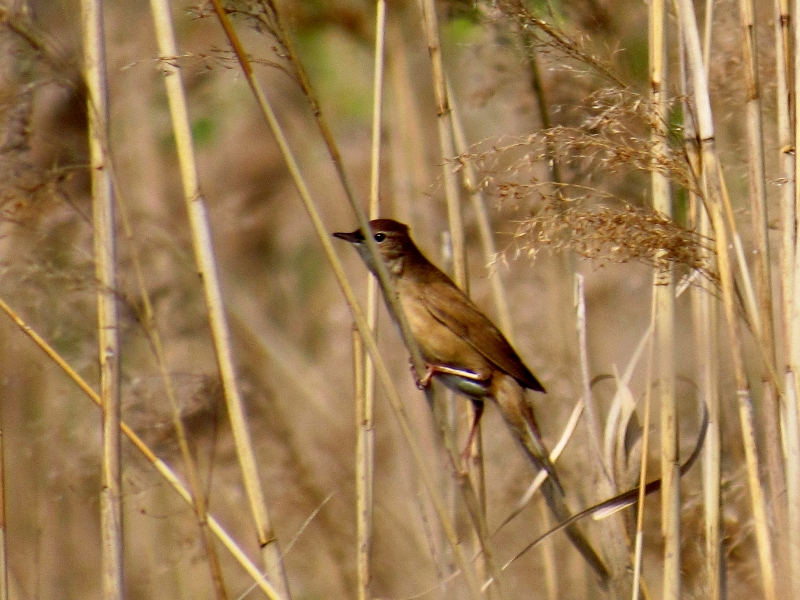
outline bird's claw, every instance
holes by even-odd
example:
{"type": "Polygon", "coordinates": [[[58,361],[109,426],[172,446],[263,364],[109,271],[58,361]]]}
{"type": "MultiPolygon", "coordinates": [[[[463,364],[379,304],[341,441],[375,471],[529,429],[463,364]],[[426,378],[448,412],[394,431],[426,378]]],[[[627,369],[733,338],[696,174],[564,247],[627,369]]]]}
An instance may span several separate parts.
{"type": "Polygon", "coordinates": [[[425,372],[421,379],[412,361],[410,368],[414,377],[417,388],[421,390],[425,390],[429,386],[435,370],[429,365],[425,364],[425,372]]]}

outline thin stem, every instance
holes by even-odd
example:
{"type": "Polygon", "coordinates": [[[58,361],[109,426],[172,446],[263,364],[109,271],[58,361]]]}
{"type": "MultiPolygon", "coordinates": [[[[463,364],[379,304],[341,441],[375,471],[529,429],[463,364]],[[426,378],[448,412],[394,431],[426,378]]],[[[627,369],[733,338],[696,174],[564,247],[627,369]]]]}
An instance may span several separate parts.
{"type": "MultiPolygon", "coordinates": [[[[663,597],[668,600],[678,600],[681,594],[681,509],[678,406],[675,394],[674,351],[673,333],[675,324],[674,311],[674,282],[672,264],[659,264],[654,275],[653,290],[656,320],[656,344],[658,348],[658,386],[661,411],[661,464],[663,484],[662,490],[662,532],[664,539],[664,560],[663,597]]],[[[668,34],[666,26],[666,3],[662,0],[653,0],[650,4],[650,90],[656,113],[656,127],[650,132],[653,145],[654,161],[664,160],[668,152],[667,138],[668,134],[669,109],[667,85],[667,60],[668,34]]],[[[669,178],[654,168],[650,177],[654,209],[667,217],[672,218],[672,204],[669,178]]]]}
{"type": "MultiPolygon", "coordinates": [[[[213,247],[209,220],[204,198],[200,189],[186,98],[181,71],[168,60],[163,60],[163,68],[165,73],[164,82],[167,93],[182,179],[185,203],[188,212],[196,263],[201,276],[208,314],[235,444],[246,492],[266,570],[280,596],[289,598],[289,590],[280,550],[271,523],[259,477],[250,433],[238,385],[231,344],[231,336],[222,298],[221,285],[213,247]]],[[[165,0],[151,0],[160,54],[165,59],[178,55],[169,3],[165,0]]]]}
{"type": "MultiPolygon", "coordinates": [[[[632,590],[632,600],[639,600],[641,585],[642,561],[644,536],[645,490],[647,478],[647,468],[649,444],[651,409],[651,386],[654,344],[651,336],[648,336],[648,347],[646,384],[644,403],[644,413],[642,427],[641,453],[639,487],[639,495],[637,503],[637,511],[634,553],[634,576],[632,590]]],[[[651,303],[651,330],[656,329],[656,323],[659,301],[658,295],[654,292],[651,303]]],[[[667,579],[666,573],[664,577],[665,583],[667,579]]]]}
{"type": "MultiPolygon", "coordinates": [[[[797,300],[795,294],[797,227],[795,141],[792,130],[794,90],[791,84],[794,65],[789,64],[792,59],[792,17],[790,13],[789,0],[774,0],[774,11],[777,99],[777,121],[780,169],[782,184],[780,188],[780,208],[781,238],[780,261],[782,301],[782,320],[784,335],[784,354],[785,384],[782,399],[782,411],[784,417],[783,439],[786,447],[785,468],[787,512],[788,565],[800,565],[800,420],[798,416],[798,383],[796,377],[797,370],[800,365],[800,347],[796,344],[800,338],[794,333],[800,331],[795,310],[797,300]]],[[[800,570],[789,567],[790,589],[793,598],[800,593],[800,570]]]]}
{"type": "MultiPolygon", "coordinates": [[[[447,512],[446,505],[438,492],[422,451],[411,428],[404,406],[378,348],[363,312],[348,281],[317,208],[313,200],[283,131],[272,108],[255,76],[250,62],[227,15],[218,0],[213,0],[217,15],[242,67],[244,74],[275,137],[305,208],[348,305],[357,328],[374,363],[378,379],[385,391],[414,459],[460,568],[464,573],[472,597],[477,600],[481,595],[480,586],[459,542],[454,525],[447,512]]],[[[378,276],[383,293],[397,317],[406,346],[410,350],[415,368],[419,374],[424,373],[424,363],[393,289],[384,264],[371,236],[366,236],[365,241],[378,266],[378,276]]],[[[366,216],[353,198],[351,205],[364,231],[368,231],[369,227],[366,216]]],[[[458,451],[453,446],[449,453],[455,470],[458,451]]]]}
{"type": "Polygon", "coordinates": [[[116,289],[116,240],[113,183],[107,158],[108,122],[108,97],[102,4],[97,0],[84,0],[81,5],[81,19],[83,27],[84,75],[87,87],[87,107],[89,126],[89,146],[92,184],[95,268],[98,285],[98,337],[101,393],[103,412],[102,425],[103,449],[100,505],[102,545],[102,576],[104,597],[110,600],[123,598],[123,539],[121,493],[120,419],[121,403],[119,374],[120,354],[116,289]]]}
{"type": "Polygon", "coordinates": [[[437,122],[442,163],[442,173],[448,212],[448,218],[453,254],[454,281],[465,293],[469,294],[469,286],[466,262],[466,251],[462,211],[457,176],[450,162],[456,155],[451,111],[444,70],[435,0],[422,0],[423,23],[431,62],[437,113],[437,122]]]}
{"type": "MultiPolygon", "coordinates": [[[[364,354],[362,339],[354,332],[354,349],[357,434],[356,460],[357,524],[357,563],[359,600],[368,600],[371,596],[371,553],[373,529],[374,497],[374,435],[375,371],[370,357],[364,354]]],[[[381,141],[386,29],[386,4],[384,0],[376,2],[376,24],[373,93],[373,115],[369,211],[371,220],[378,217],[380,201],[381,141]]],[[[367,320],[370,328],[377,336],[378,288],[376,278],[367,274],[367,320]]]]}
{"type": "Polygon", "coordinates": [[[689,69],[691,76],[703,165],[708,174],[709,193],[705,200],[715,237],[724,308],[729,335],[735,376],[742,434],[747,466],[748,480],[754,517],[757,546],[765,597],[769,600],[776,599],[775,578],[764,494],[759,475],[759,463],[755,440],[755,430],[751,395],[745,371],[740,324],[738,318],[734,286],[733,269],[729,254],[729,238],[723,213],[723,185],[715,143],[715,137],[707,78],[703,64],[694,6],[690,0],[678,0],[679,17],[686,46],[689,69]]]}

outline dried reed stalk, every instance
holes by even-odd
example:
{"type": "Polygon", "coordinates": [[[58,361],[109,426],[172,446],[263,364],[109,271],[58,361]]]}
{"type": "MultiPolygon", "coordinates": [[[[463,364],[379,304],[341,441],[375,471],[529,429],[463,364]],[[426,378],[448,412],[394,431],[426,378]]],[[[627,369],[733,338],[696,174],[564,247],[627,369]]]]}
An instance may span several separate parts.
{"type": "MultiPolygon", "coordinates": [[[[348,281],[317,208],[280,124],[259,83],[255,77],[251,64],[226,13],[217,0],[213,0],[217,15],[241,65],[246,79],[278,144],[305,208],[348,305],[356,326],[375,365],[378,380],[384,389],[410,449],[419,473],[430,496],[438,517],[457,562],[465,577],[471,597],[476,600],[481,597],[480,585],[459,541],[455,528],[448,514],[445,503],[436,488],[434,479],[427,466],[423,452],[412,429],[401,399],[378,348],[363,312],[348,281]]],[[[378,267],[378,277],[383,293],[397,317],[404,340],[411,353],[414,366],[418,373],[424,373],[424,363],[395,295],[384,264],[371,236],[366,236],[365,240],[370,252],[375,256],[378,267]]],[[[366,216],[352,195],[347,194],[361,227],[365,232],[369,229],[366,216]]],[[[332,143],[332,137],[326,137],[331,155],[338,155],[332,143]]],[[[449,455],[454,462],[459,452],[452,446],[449,455]]],[[[453,462],[454,469],[458,463],[453,462]]]]}
{"type": "Polygon", "coordinates": [[[205,201],[200,189],[182,75],[171,59],[178,55],[169,3],[163,0],[154,0],[151,4],[155,20],[157,37],[165,75],[164,79],[176,144],[197,267],[201,275],[211,328],[237,454],[265,568],[273,585],[281,597],[290,598],[289,589],[277,540],[274,534],[259,477],[251,438],[238,386],[232,352],[230,332],[225,312],[205,201]]]}
{"type": "MultiPolygon", "coordinates": [[[[598,488],[603,497],[613,497],[617,491],[607,466],[603,460],[603,456],[600,420],[592,388],[588,349],[586,304],[584,276],[576,272],[575,277],[574,299],[576,314],[576,325],[578,341],[579,360],[583,399],[585,404],[586,424],[590,450],[590,455],[596,457],[595,465],[589,465],[589,471],[597,482],[598,488]]],[[[629,569],[629,552],[621,516],[617,515],[607,519],[604,525],[604,546],[612,575],[611,584],[616,595],[621,598],[627,594],[632,584],[629,569]]]]}
{"type": "MultiPolygon", "coordinates": [[[[675,389],[674,344],[673,333],[675,324],[674,311],[674,281],[672,264],[665,262],[655,268],[653,285],[656,343],[658,350],[658,386],[661,411],[661,436],[662,520],[661,527],[664,540],[663,593],[664,600],[677,600],[681,594],[681,507],[679,441],[679,417],[675,389]]],[[[651,136],[654,161],[666,160],[668,152],[668,135],[669,105],[667,83],[668,49],[668,31],[666,25],[666,3],[662,0],[653,0],[649,6],[649,35],[650,89],[655,115],[651,136]]],[[[672,219],[672,202],[669,178],[657,169],[651,171],[652,199],[654,210],[672,219]]]]}
{"type": "MultiPolygon", "coordinates": [[[[769,600],[776,599],[774,566],[763,490],[759,475],[752,401],[744,366],[740,324],[738,318],[734,289],[733,268],[728,251],[728,234],[723,213],[723,183],[716,150],[710,98],[693,4],[690,0],[678,0],[678,12],[687,54],[687,59],[692,80],[692,91],[697,116],[701,155],[704,167],[707,171],[709,188],[705,203],[715,235],[717,258],[719,265],[723,302],[731,346],[744,449],[747,463],[748,481],[753,511],[758,552],[765,597],[769,600]]],[[[731,227],[735,229],[735,223],[731,222],[731,227]]]]}
{"type": "MultiPolygon", "coordinates": [[[[787,520],[788,566],[800,564],[800,420],[798,416],[798,386],[797,375],[800,364],[800,348],[797,344],[798,338],[795,334],[798,329],[795,292],[797,233],[796,228],[797,208],[796,201],[795,140],[793,136],[793,119],[792,110],[795,99],[795,91],[792,86],[792,69],[800,68],[797,55],[792,56],[792,17],[788,0],[774,0],[774,13],[777,99],[777,125],[781,179],[780,200],[781,243],[780,252],[780,288],[782,292],[782,316],[785,371],[781,410],[784,419],[783,436],[785,447],[785,472],[787,499],[787,520]]],[[[800,596],[800,569],[789,568],[789,591],[792,597],[800,596]]]]}
{"type": "MultiPolygon", "coordinates": [[[[469,279],[467,267],[465,238],[461,199],[457,176],[449,161],[456,155],[451,111],[441,49],[435,0],[421,0],[422,28],[424,32],[430,58],[436,107],[438,135],[442,173],[447,209],[454,282],[469,296],[469,279]]],[[[457,447],[457,414],[462,406],[461,412],[466,412],[471,421],[472,409],[456,399],[454,392],[447,390],[444,403],[434,407],[434,418],[437,422],[446,446],[457,447]]],[[[474,531],[479,539],[487,530],[485,523],[485,509],[478,496],[472,500],[479,514],[473,515],[474,531]]],[[[452,498],[451,508],[453,516],[457,514],[456,496],[451,489],[453,481],[445,479],[443,492],[452,498]]],[[[468,495],[471,491],[462,483],[462,488],[468,495]]],[[[483,554],[485,560],[490,561],[490,554],[483,554]]],[[[500,584],[500,578],[495,576],[495,583],[500,584]]],[[[483,566],[483,558],[478,568],[483,566]]]]}
{"type": "MultiPolygon", "coordinates": [[[[775,539],[778,550],[776,557],[786,556],[784,541],[787,522],[786,488],[780,434],[779,397],[781,382],[777,377],[771,377],[776,361],[771,266],[771,251],[769,245],[766,188],[767,182],[764,159],[761,91],[758,74],[758,52],[754,18],[755,6],[753,0],[740,0],[739,4],[743,41],[748,161],[749,191],[753,230],[755,283],[761,326],[759,334],[763,357],[766,364],[762,375],[763,383],[761,418],[767,462],[767,470],[775,539]]],[[[779,579],[784,580],[782,569],[778,568],[779,579]]]]}
{"type": "MultiPolygon", "coordinates": [[[[721,509],[721,409],[719,398],[719,369],[718,320],[717,301],[704,289],[696,285],[692,290],[692,313],[700,396],[708,411],[709,422],[703,454],[703,480],[706,572],[709,600],[722,600],[724,575],[722,557],[722,543],[723,539],[721,509]]],[[[702,183],[701,187],[707,197],[707,175],[698,152],[696,124],[687,99],[691,96],[691,81],[687,75],[685,45],[681,38],[680,66],[683,101],[684,150],[692,170],[702,183]]],[[[689,191],[689,223],[707,239],[713,239],[713,233],[707,211],[703,208],[702,199],[695,191],[689,191]]],[[[709,0],[707,4],[704,67],[707,73],[708,48],[713,10],[713,3],[709,0]]],[[[700,250],[709,269],[715,271],[714,252],[703,246],[700,250]]]]}
{"type": "Polygon", "coordinates": [[[8,562],[7,541],[6,506],[6,494],[5,459],[5,438],[2,423],[2,418],[0,418],[0,600],[9,600],[9,594],[8,562]]]}
{"type": "Polygon", "coordinates": [[[790,590],[793,598],[800,594],[800,572],[795,566],[800,563],[800,416],[800,380],[800,302],[797,295],[800,288],[800,275],[798,271],[800,256],[800,240],[797,234],[797,221],[800,205],[800,187],[798,183],[800,164],[796,156],[797,145],[800,140],[800,129],[797,125],[800,109],[797,105],[800,70],[800,32],[797,27],[799,2],[793,2],[791,11],[789,0],[775,0],[775,12],[778,100],[778,128],[781,168],[784,181],[781,191],[781,218],[782,232],[781,277],[783,296],[786,365],[784,399],[787,498],[788,502],[788,527],[790,590]]]}
{"type": "Polygon", "coordinates": [[[120,416],[121,410],[120,379],[120,348],[118,330],[115,214],[112,178],[108,155],[108,97],[102,4],[97,0],[84,0],[81,4],[81,16],[84,59],[84,76],[87,88],[87,104],[93,209],[94,249],[96,279],[98,283],[98,338],[102,408],[102,469],[100,503],[102,550],[102,585],[104,597],[110,600],[123,598],[123,532],[121,498],[120,416]]]}
{"type": "MultiPolygon", "coordinates": [[[[363,342],[358,334],[354,331],[354,363],[357,439],[356,451],[357,567],[359,600],[368,600],[371,596],[371,555],[373,528],[374,498],[374,457],[375,439],[374,422],[375,372],[371,359],[363,352],[363,342]]],[[[369,209],[370,220],[379,217],[379,203],[381,152],[381,141],[386,30],[386,0],[379,0],[376,4],[376,24],[373,89],[373,110],[369,209]]],[[[367,320],[370,328],[377,337],[378,288],[376,279],[367,273],[367,320]]]]}
{"type": "Polygon", "coordinates": [[[173,383],[169,370],[162,340],[154,319],[154,313],[140,258],[126,205],[123,198],[117,196],[120,218],[126,240],[133,249],[131,254],[133,266],[140,295],[142,309],[138,316],[154,352],[159,372],[171,410],[173,425],[189,483],[193,502],[194,516],[199,528],[201,545],[209,567],[210,574],[216,597],[222,600],[227,598],[221,567],[214,543],[213,534],[208,525],[205,492],[201,486],[195,462],[192,456],[187,435],[173,383]]]}
{"type": "Polygon", "coordinates": [[[454,282],[469,296],[469,287],[463,219],[457,176],[449,161],[456,157],[453,125],[439,37],[438,19],[436,12],[436,4],[434,0],[422,0],[423,27],[430,56],[436,105],[438,134],[442,163],[442,173],[448,212],[449,229],[451,238],[453,256],[454,282]]]}
{"type": "MultiPolygon", "coordinates": [[[[654,345],[650,333],[656,329],[656,322],[659,299],[656,293],[653,293],[651,303],[651,323],[646,336],[648,353],[646,367],[646,384],[644,403],[644,412],[642,426],[642,444],[639,480],[639,493],[637,504],[636,530],[635,535],[632,596],[633,600],[638,600],[643,587],[642,572],[642,564],[644,537],[644,512],[645,488],[647,477],[647,461],[649,450],[649,443],[651,412],[651,385],[653,361],[653,353],[654,345]]],[[[666,587],[667,576],[665,571],[664,580],[664,587],[666,587]]]]}

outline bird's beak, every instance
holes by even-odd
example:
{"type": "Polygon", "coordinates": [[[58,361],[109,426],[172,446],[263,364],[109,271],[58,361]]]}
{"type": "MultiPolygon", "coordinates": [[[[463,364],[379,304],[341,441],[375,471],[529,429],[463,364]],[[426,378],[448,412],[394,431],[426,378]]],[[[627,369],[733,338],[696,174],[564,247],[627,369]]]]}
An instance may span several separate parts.
{"type": "Polygon", "coordinates": [[[333,236],[340,239],[353,244],[359,244],[364,242],[364,236],[360,229],[349,233],[341,232],[337,232],[333,233],[333,236]]]}

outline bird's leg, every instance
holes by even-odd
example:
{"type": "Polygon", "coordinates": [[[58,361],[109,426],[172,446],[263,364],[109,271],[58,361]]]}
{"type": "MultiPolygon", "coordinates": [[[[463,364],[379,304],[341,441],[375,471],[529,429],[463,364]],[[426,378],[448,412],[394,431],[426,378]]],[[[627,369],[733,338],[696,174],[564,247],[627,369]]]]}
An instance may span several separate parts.
{"type": "Polygon", "coordinates": [[[411,364],[411,369],[415,379],[418,389],[424,389],[428,387],[432,378],[437,374],[442,374],[451,375],[476,382],[484,382],[488,380],[487,375],[475,373],[471,371],[449,367],[445,365],[439,365],[425,364],[425,374],[420,379],[413,364],[411,364]]]}
{"type": "Polygon", "coordinates": [[[477,432],[477,428],[485,407],[485,403],[482,401],[473,399],[471,400],[474,410],[474,414],[470,431],[464,450],[461,455],[462,461],[466,463],[470,456],[471,447],[475,436],[477,432]]]}

